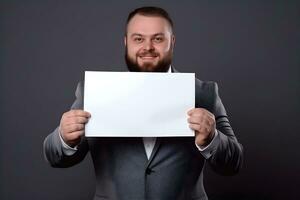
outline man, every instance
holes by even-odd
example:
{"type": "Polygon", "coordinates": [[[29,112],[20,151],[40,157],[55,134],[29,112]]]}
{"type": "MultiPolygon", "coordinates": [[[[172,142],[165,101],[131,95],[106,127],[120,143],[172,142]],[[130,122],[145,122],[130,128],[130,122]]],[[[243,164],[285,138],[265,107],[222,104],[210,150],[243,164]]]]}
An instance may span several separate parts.
{"type": "MultiPolygon", "coordinates": [[[[223,105],[218,95],[217,83],[211,82],[205,82],[195,79],[196,100],[196,108],[189,110],[187,120],[191,129],[195,130],[195,137],[153,138],[84,138],[84,128],[92,114],[82,110],[83,104],[83,84],[79,84],[76,91],[76,100],[69,111],[63,114],[58,128],[45,139],[44,144],[45,157],[53,167],[69,167],[82,161],[89,150],[94,164],[97,184],[94,200],[102,199],[131,200],[160,200],[207,199],[203,184],[203,168],[206,161],[210,164],[215,171],[221,174],[230,175],[238,172],[242,163],[242,147],[238,142],[230,125],[223,105]]],[[[165,10],[155,7],[142,7],[131,12],[128,17],[124,41],[126,49],[125,58],[129,71],[146,72],[164,72],[171,73],[178,72],[171,65],[175,38],[173,31],[173,22],[165,10]]]]}

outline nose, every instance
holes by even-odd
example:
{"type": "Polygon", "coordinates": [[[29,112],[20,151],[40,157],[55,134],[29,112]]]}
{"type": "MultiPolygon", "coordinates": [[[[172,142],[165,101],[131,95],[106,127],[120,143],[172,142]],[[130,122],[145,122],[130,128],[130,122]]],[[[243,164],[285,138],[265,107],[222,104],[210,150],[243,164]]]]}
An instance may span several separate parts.
{"type": "Polygon", "coordinates": [[[146,40],[144,44],[144,48],[143,46],[144,50],[150,51],[155,49],[154,48],[153,44],[151,40],[146,40]]]}

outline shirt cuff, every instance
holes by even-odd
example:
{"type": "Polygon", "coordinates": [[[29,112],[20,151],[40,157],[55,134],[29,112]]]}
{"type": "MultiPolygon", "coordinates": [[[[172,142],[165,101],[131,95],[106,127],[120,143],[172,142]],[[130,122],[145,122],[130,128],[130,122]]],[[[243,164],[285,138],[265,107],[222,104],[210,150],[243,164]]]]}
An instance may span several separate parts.
{"type": "Polygon", "coordinates": [[[62,144],[62,150],[65,155],[70,156],[71,156],[76,153],[77,149],[77,146],[73,147],[75,148],[69,146],[69,145],[66,144],[61,135],[60,130],[58,130],[59,134],[59,137],[62,144]]]}
{"type": "Polygon", "coordinates": [[[214,151],[217,147],[220,141],[220,136],[217,130],[218,129],[215,129],[215,133],[214,137],[210,143],[206,146],[204,148],[199,146],[195,143],[195,144],[197,148],[204,157],[205,159],[209,159],[213,153],[214,151]]]}

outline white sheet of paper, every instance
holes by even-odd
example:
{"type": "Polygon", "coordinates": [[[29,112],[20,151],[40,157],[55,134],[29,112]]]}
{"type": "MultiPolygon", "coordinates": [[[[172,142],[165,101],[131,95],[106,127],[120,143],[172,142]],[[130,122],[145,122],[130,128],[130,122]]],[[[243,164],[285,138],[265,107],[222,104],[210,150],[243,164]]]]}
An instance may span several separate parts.
{"type": "Polygon", "coordinates": [[[85,71],[84,98],[84,110],[91,112],[91,117],[85,128],[85,136],[90,137],[141,137],[194,136],[194,131],[190,129],[187,120],[187,111],[195,107],[195,73],[171,73],[145,72],[113,72],[85,71]]]}

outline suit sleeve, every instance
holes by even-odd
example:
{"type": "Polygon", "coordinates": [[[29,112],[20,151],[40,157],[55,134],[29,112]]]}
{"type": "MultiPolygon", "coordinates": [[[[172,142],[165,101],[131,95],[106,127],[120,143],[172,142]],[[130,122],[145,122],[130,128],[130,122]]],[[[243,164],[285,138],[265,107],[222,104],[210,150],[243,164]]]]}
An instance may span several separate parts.
{"type": "MultiPolygon", "coordinates": [[[[72,166],[82,161],[86,155],[89,149],[88,150],[88,145],[86,140],[84,136],[81,138],[81,141],[77,148],[77,150],[74,154],[69,156],[65,154],[64,155],[63,149],[62,142],[61,144],[59,133],[58,126],[56,129],[45,138],[43,146],[44,156],[46,160],[51,166],[63,168],[72,166]]],[[[83,107],[83,86],[81,82],[80,82],[77,87],[75,95],[76,95],[76,99],[72,106],[71,105],[71,109],[82,109],[83,107]]]]}
{"type": "Polygon", "coordinates": [[[207,160],[211,166],[213,170],[220,174],[225,175],[231,175],[235,174],[239,171],[242,166],[243,158],[243,147],[238,141],[230,124],[227,116],[226,111],[222,103],[218,93],[218,87],[216,83],[212,83],[210,89],[212,95],[211,112],[215,115],[216,123],[216,128],[218,132],[218,136],[219,138],[218,143],[211,153],[211,157],[207,160]]]}

